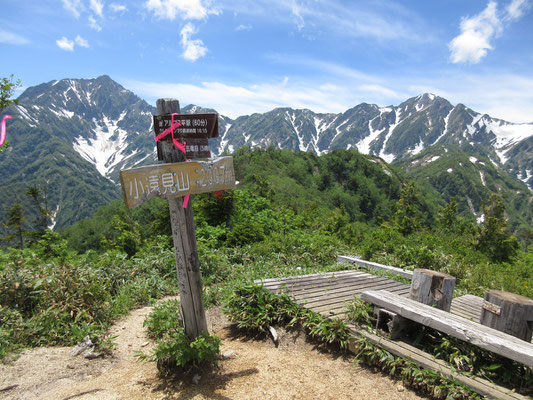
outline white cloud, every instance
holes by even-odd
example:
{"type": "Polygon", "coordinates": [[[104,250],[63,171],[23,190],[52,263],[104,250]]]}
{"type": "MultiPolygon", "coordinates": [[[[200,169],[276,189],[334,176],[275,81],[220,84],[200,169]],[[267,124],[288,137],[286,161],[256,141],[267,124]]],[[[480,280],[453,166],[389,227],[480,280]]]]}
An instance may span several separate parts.
{"type": "Polygon", "coordinates": [[[83,11],[83,6],[81,2],[81,0],[62,0],[63,5],[64,9],[65,9],[70,12],[75,16],[73,17],[79,18],[81,14],[81,11],[83,11]]]}
{"type": "Polygon", "coordinates": [[[102,30],[102,28],[98,23],[95,18],[91,15],[88,17],[89,25],[90,27],[98,32],[102,30]]]}
{"type": "Polygon", "coordinates": [[[5,31],[0,29],[0,43],[3,43],[15,45],[22,45],[30,43],[30,41],[24,37],[10,32],[5,31]]]}
{"type": "Polygon", "coordinates": [[[90,7],[93,12],[98,16],[101,18],[103,17],[103,8],[104,6],[101,0],[90,0],[90,7]]]}
{"type": "Polygon", "coordinates": [[[234,29],[237,31],[250,31],[252,28],[252,26],[250,25],[241,24],[234,29]]]}
{"type": "Polygon", "coordinates": [[[377,96],[382,98],[399,99],[406,99],[401,95],[396,92],[396,91],[384,86],[377,84],[363,84],[358,87],[358,91],[359,90],[367,95],[372,98],[374,98],[377,96]]]}
{"type": "Polygon", "coordinates": [[[507,5],[506,10],[507,16],[506,14],[506,19],[509,20],[514,20],[518,19],[523,16],[524,12],[530,7],[530,1],[528,0],[512,0],[512,2],[511,3],[507,5]]]}
{"type": "Polygon", "coordinates": [[[427,92],[443,97],[454,105],[461,103],[482,114],[486,113],[493,117],[516,123],[533,122],[533,78],[498,71],[490,73],[475,73],[435,71],[434,75],[424,78],[415,71],[410,75],[405,75],[403,80],[398,80],[396,75],[380,76],[365,75],[355,70],[318,61],[307,60],[301,67],[316,64],[317,71],[308,78],[288,77],[279,77],[273,81],[240,82],[232,83],[215,80],[207,82],[180,83],[172,82],[150,82],[128,81],[121,83],[152,103],[158,98],[171,97],[178,97],[183,105],[191,103],[215,109],[225,115],[235,118],[242,115],[269,111],[277,107],[307,108],[317,112],[343,112],[363,102],[372,103],[382,106],[397,105],[408,98],[427,92]]]}
{"type": "Polygon", "coordinates": [[[451,61],[454,63],[478,63],[486,56],[488,51],[493,49],[491,41],[502,34],[506,23],[509,23],[522,17],[525,11],[529,6],[529,0],[512,0],[502,12],[498,10],[498,4],[494,1],[490,1],[485,9],[479,14],[469,18],[464,17],[460,24],[461,34],[454,38],[449,44],[449,48],[451,52],[451,61]]]}
{"type": "Polygon", "coordinates": [[[297,0],[292,0],[291,11],[296,20],[296,24],[298,28],[298,30],[302,30],[305,26],[305,22],[301,14],[301,9],[297,2],[297,0]]]}
{"type": "Polygon", "coordinates": [[[78,45],[82,47],[89,48],[89,45],[87,40],[83,38],[79,35],[75,38],[75,43],[78,45]]]}
{"type": "Polygon", "coordinates": [[[146,8],[154,13],[155,16],[161,19],[175,20],[177,16],[185,20],[201,20],[207,18],[209,14],[219,14],[218,10],[215,8],[211,8],[209,3],[201,0],[147,0],[145,4],[146,8]]]}
{"type": "Polygon", "coordinates": [[[393,1],[357,2],[349,2],[341,0],[315,1],[291,0],[218,0],[219,7],[224,11],[261,18],[268,18],[278,24],[295,24],[305,37],[319,33],[326,33],[333,34],[339,37],[364,37],[379,40],[386,44],[399,41],[404,45],[410,43],[430,42],[435,40],[431,28],[426,21],[407,7],[393,1]]]}
{"type": "Polygon", "coordinates": [[[491,1],[481,13],[471,18],[463,18],[460,25],[461,30],[461,34],[453,39],[449,45],[452,55],[452,63],[460,63],[464,62],[473,63],[478,63],[487,54],[487,50],[491,50],[490,40],[502,31],[502,27],[501,22],[497,14],[497,2],[491,1]]]}
{"type": "Polygon", "coordinates": [[[184,51],[182,55],[185,59],[193,62],[202,57],[207,53],[207,47],[205,47],[203,41],[198,39],[191,39],[191,36],[197,32],[195,27],[190,22],[184,26],[180,33],[181,37],[181,43],[184,49],[184,51]]]}
{"type": "Polygon", "coordinates": [[[122,13],[127,11],[127,7],[124,5],[123,4],[111,3],[110,6],[113,12],[120,12],[122,13]]]}
{"type": "Polygon", "coordinates": [[[63,36],[61,39],[57,40],[56,41],[57,46],[62,49],[68,51],[74,51],[74,41],[70,40],[63,36]]]}

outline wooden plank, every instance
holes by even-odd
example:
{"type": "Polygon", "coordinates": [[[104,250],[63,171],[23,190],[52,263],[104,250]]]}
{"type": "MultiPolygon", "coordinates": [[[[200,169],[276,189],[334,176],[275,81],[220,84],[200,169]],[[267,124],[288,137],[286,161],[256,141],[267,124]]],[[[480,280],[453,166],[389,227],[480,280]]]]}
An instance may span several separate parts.
{"type": "Polygon", "coordinates": [[[479,322],[479,315],[481,315],[477,312],[474,312],[467,308],[465,308],[458,306],[452,305],[451,310],[450,308],[450,313],[455,314],[462,314],[460,315],[466,316],[466,318],[470,319],[470,318],[476,322],[479,322]]]}
{"type": "Polygon", "coordinates": [[[346,298],[353,298],[357,293],[361,293],[367,290],[386,290],[398,288],[402,288],[398,282],[390,281],[376,281],[360,287],[354,288],[353,287],[348,290],[344,290],[340,292],[323,292],[319,294],[315,294],[312,296],[301,296],[295,295],[294,298],[300,301],[305,301],[309,307],[316,303],[322,303],[326,301],[335,300],[335,299],[342,300],[346,298]]]}
{"type": "Polygon", "coordinates": [[[390,273],[394,275],[398,275],[410,278],[413,276],[413,271],[403,269],[363,260],[357,257],[349,256],[337,256],[337,263],[349,263],[357,265],[364,268],[379,271],[386,272],[390,273]]]}
{"type": "Polygon", "coordinates": [[[345,278],[339,282],[333,282],[321,281],[309,282],[299,285],[294,284],[285,286],[285,285],[278,288],[274,287],[268,287],[266,288],[272,291],[278,293],[294,294],[320,292],[331,290],[335,288],[341,288],[354,286],[364,284],[364,282],[371,282],[375,281],[377,277],[368,277],[365,276],[361,277],[353,277],[345,278]]]}
{"type": "Polygon", "coordinates": [[[533,345],[509,335],[446,312],[385,291],[365,291],[362,295],[362,299],[394,312],[406,318],[440,331],[500,355],[522,363],[533,368],[533,345]]]}
{"type": "Polygon", "coordinates": [[[307,281],[289,283],[275,284],[272,283],[264,287],[271,290],[282,290],[286,291],[305,290],[309,290],[318,288],[323,287],[333,286],[352,282],[356,282],[363,279],[371,279],[376,278],[372,276],[367,274],[357,276],[347,275],[340,279],[323,279],[305,280],[307,281]]]}
{"type": "MultiPolygon", "coordinates": [[[[378,282],[395,282],[384,278],[377,277],[373,276],[365,276],[361,277],[344,279],[342,282],[330,283],[323,283],[301,287],[295,287],[288,290],[288,294],[297,295],[321,293],[331,291],[340,291],[344,290],[355,289],[378,282]]],[[[283,291],[284,287],[279,290],[283,291]]]]}
{"type": "Polygon", "coordinates": [[[196,194],[235,188],[235,177],[232,157],[224,157],[211,161],[176,162],[146,166],[120,171],[120,179],[124,201],[129,208],[136,207],[145,201],[154,197],[159,197],[167,199],[181,197],[190,194],[196,194]]]}
{"type": "Polygon", "coordinates": [[[253,280],[255,284],[265,284],[271,282],[279,282],[296,281],[308,278],[317,277],[332,277],[350,273],[359,272],[354,270],[341,270],[343,271],[325,272],[321,272],[313,274],[299,275],[292,276],[279,278],[270,278],[253,280]]]}
{"type": "Polygon", "coordinates": [[[279,279],[272,279],[255,281],[255,283],[262,285],[267,288],[277,288],[283,286],[288,286],[293,285],[302,286],[319,282],[335,282],[341,279],[346,279],[351,277],[364,276],[372,276],[364,272],[351,270],[349,271],[342,271],[342,274],[337,273],[333,274],[321,275],[315,274],[296,277],[285,278],[279,279]]]}
{"type": "MultiPolygon", "coordinates": [[[[358,328],[351,324],[346,324],[354,336],[362,336],[377,345],[385,349],[394,355],[406,358],[414,362],[424,368],[441,372],[443,375],[469,387],[478,393],[489,398],[496,398],[506,400],[530,400],[530,398],[516,393],[510,390],[478,377],[465,376],[452,370],[446,362],[437,359],[429,354],[406,343],[397,341],[392,341],[362,329],[358,328]]],[[[356,353],[356,345],[351,340],[349,348],[352,352],[356,353]]]]}
{"type": "MultiPolygon", "coordinates": [[[[353,297],[357,297],[357,293],[356,295],[349,299],[340,299],[336,303],[324,304],[326,305],[319,304],[307,305],[309,304],[304,304],[305,307],[317,312],[326,311],[328,310],[333,312],[335,314],[342,311],[345,311],[346,306],[353,297]]],[[[386,290],[407,297],[409,292],[403,288],[393,289],[395,288],[386,290]]]]}

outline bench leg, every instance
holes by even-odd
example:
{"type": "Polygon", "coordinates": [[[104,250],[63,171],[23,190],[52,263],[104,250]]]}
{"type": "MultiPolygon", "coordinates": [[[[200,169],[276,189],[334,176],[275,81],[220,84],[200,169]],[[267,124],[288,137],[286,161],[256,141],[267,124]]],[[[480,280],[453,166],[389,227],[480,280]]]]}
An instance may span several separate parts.
{"type": "Polygon", "coordinates": [[[411,321],[393,312],[383,309],[376,307],[374,311],[377,316],[377,321],[376,326],[377,330],[382,332],[386,334],[391,340],[395,340],[399,338],[409,331],[413,324],[411,321]]]}

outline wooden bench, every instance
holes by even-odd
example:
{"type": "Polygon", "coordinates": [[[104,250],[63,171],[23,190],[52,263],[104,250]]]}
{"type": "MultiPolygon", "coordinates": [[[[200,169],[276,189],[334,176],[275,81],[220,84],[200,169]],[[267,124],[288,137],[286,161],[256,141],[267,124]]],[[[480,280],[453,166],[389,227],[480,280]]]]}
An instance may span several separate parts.
{"type": "Polygon", "coordinates": [[[378,290],[362,292],[362,299],[379,307],[393,312],[405,318],[434,329],[497,354],[519,362],[533,368],[533,344],[523,341],[512,336],[461,317],[386,291],[378,290]]]}

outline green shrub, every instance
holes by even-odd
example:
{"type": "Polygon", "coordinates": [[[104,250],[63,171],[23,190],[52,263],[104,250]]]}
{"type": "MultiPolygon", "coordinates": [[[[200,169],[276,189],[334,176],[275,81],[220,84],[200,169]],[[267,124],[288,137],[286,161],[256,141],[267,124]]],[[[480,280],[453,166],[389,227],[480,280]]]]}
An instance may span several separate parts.
{"type": "Polygon", "coordinates": [[[146,319],[144,322],[143,326],[147,328],[149,336],[155,339],[159,339],[169,332],[181,325],[180,317],[181,309],[179,300],[169,300],[156,306],[146,319]]]}
{"type": "Polygon", "coordinates": [[[202,332],[199,336],[192,340],[187,336],[181,323],[180,318],[180,303],[176,300],[170,300],[155,307],[152,312],[145,321],[144,326],[147,327],[150,337],[155,338],[157,343],[150,356],[139,353],[136,354],[143,359],[157,362],[158,371],[163,375],[170,375],[172,372],[183,371],[185,367],[191,366],[198,369],[213,365],[216,361],[221,341],[219,337],[210,335],[206,332],[202,332]]]}

